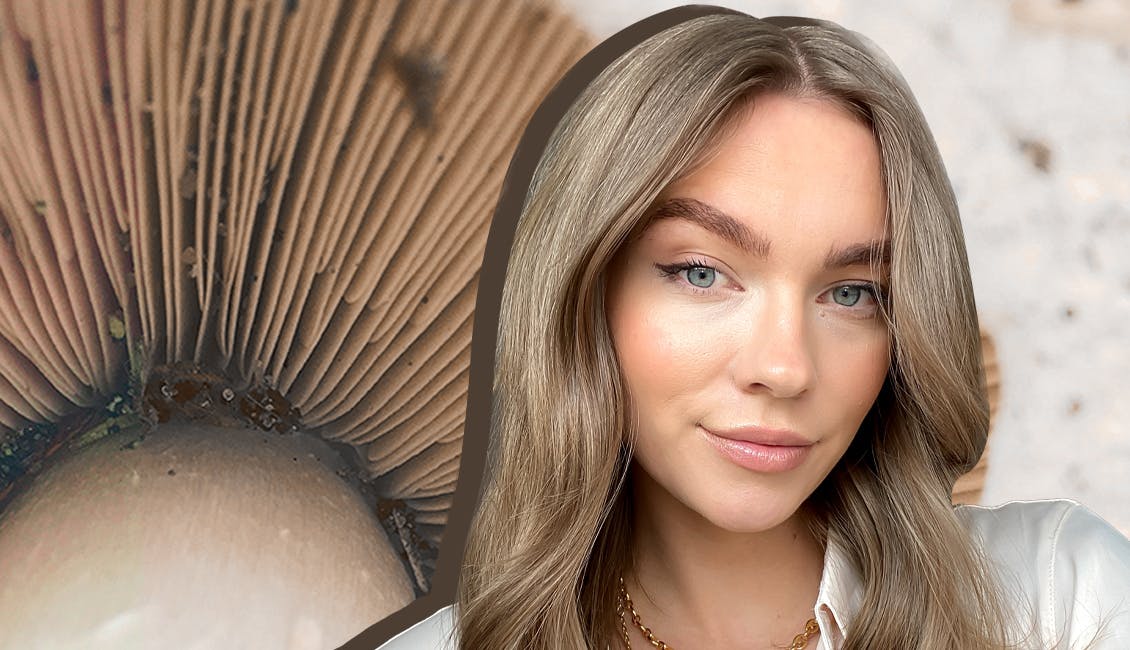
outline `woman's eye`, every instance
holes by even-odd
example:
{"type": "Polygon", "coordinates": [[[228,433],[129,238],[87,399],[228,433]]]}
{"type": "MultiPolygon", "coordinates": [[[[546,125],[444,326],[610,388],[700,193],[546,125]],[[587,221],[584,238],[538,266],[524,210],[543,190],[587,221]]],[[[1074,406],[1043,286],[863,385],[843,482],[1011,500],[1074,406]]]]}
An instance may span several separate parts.
{"type": "Polygon", "coordinates": [[[703,290],[712,288],[719,277],[719,271],[702,260],[690,260],[685,262],[667,265],[657,264],[656,267],[662,276],[670,278],[681,278],[694,290],[703,290]]]}
{"type": "Polygon", "coordinates": [[[850,307],[855,305],[859,300],[863,292],[863,288],[857,285],[844,285],[833,290],[833,298],[837,304],[850,307]]]}
{"type": "Polygon", "coordinates": [[[867,298],[876,305],[883,300],[883,291],[879,287],[868,283],[863,284],[848,284],[835,287],[829,292],[834,303],[846,307],[861,307],[867,304],[867,298]],[[860,304],[860,300],[864,300],[864,305],[860,304]]]}
{"type": "Polygon", "coordinates": [[[697,287],[704,288],[710,287],[715,281],[715,270],[708,267],[696,267],[687,268],[687,278],[688,282],[697,287]]]}

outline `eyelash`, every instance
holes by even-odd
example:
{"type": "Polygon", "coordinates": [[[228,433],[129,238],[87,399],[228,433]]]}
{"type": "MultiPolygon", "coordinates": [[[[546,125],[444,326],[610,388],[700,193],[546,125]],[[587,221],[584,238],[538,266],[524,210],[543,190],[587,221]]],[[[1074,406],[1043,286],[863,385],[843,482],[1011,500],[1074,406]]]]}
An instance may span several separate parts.
{"type": "MultiPolygon", "coordinates": [[[[875,304],[876,315],[884,308],[888,306],[887,299],[887,291],[885,287],[874,283],[864,282],[838,284],[830,290],[832,291],[846,286],[860,289],[868,293],[875,304]]],[[[849,310],[855,310],[856,308],[836,304],[839,307],[849,310]]]]}
{"type": "MultiPolygon", "coordinates": [[[[724,276],[716,267],[701,259],[687,259],[689,260],[673,264],[657,264],[656,267],[662,276],[668,278],[681,277],[682,272],[697,268],[703,268],[711,270],[719,275],[724,276]]],[[[858,288],[868,293],[877,305],[885,305],[887,301],[887,288],[880,284],[865,282],[837,284],[833,289],[845,287],[858,288]]],[[[694,285],[683,279],[681,284],[693,292],[701,294],[709,294],[713,292],[713,288],[703,288],[694,285]]],[[[843,307],[849,310],[853,307],[843,307]]]]}
{"type": "MultiPolygon", "coordinates": [[[[689,259],[683,262],[672,264],[657,264],[656,266],[662,276],[668,278],[674,278],[683,272],[698,268],[710,269],[719,275],[723,275],[713,266],[703,260],[697,259],[689,259]]],[[[708,294],[712,293],[712,289],[708,289],[696,286],[685,280],[681,283],[693,292],[703,294],[708,294]]]]}

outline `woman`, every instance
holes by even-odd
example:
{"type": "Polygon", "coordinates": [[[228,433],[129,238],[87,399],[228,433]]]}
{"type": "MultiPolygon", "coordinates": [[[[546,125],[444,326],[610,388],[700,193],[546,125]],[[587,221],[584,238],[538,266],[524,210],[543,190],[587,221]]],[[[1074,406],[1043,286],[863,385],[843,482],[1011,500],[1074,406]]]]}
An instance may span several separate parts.
{"type": "Polygon", "coordinates": [[[875,648],[1130,647],[1130,542],[1085,508],[1067,501],[1013,503],[994,508],[951,506],[953,482],[975,464],[985,445],[988,417],[975,308],[957,206],[935,144],[909,89],[890,63],[855,34],[827,22],[718,13],[687,21],[642,42],[602,72],[564,116],[539,164],[515,235],[500,316],[490,476],[468,541],[456,616],[447,608],[395,640],[388,648],[875,648]]]}

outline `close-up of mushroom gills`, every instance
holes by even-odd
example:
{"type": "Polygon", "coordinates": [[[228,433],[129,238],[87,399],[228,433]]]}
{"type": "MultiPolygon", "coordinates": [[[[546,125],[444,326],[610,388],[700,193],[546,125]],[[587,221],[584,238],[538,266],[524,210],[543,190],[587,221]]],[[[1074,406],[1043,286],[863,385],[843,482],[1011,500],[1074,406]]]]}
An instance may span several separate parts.
{"type": "Polygon", "coordinates": [[[364,491],[421,594],[427,590],[456,484],[464,429],[472,313],[488,227],[514,147],[538,102],[593,42],[570,18],[541,2],[514,0],[349,1],[342,0],[78,1],[0,0],[0,511],[56,455],[126,429],[144,433],[170,420],[197,420],[321,438],[356,460],[352,480],[364,491]]]}

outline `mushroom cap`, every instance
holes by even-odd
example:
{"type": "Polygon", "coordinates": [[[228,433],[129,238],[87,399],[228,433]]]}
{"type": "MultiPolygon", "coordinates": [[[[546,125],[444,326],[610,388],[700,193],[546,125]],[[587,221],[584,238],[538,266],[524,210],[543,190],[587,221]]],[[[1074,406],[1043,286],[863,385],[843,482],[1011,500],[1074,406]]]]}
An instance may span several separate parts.
{"type": "Polygon", "coordinates": [[[395,2],[329,0],[162,2],[131,0],[54,3],[0,0],[0,199],[0,508],[22,476],[79,434],[234,410],[264,430],[307,432],[357,448],[361,473],[377,491],[379,513],[402,529],[418,588],[425,591],[458,477],[467,387],[472,308],[489,221],[509,159],[526,120],[553,83],[590,46],[590,39],[553,5],[533,0],[395,2]]]}

